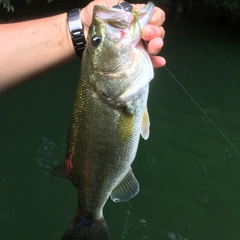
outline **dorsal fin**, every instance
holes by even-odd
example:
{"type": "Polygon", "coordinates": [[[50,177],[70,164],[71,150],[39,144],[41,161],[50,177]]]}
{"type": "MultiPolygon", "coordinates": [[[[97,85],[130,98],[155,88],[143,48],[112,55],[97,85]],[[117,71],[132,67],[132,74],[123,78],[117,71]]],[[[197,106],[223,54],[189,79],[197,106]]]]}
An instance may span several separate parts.
{"type": "Polygon", "coordinates": [[[67,161],[63,160],[51,170],[51,174],[56,177],[60,177],[68,179],[72,182],[75,187],[78,187],[77,180],[75,178],[73,173],[72,175],[72,168],[71,171],[67,171],[66,166],[66,162],[67,161]]]}
{"type": "Polygon", "coordinates": [[[51,174],[56,177],[61,177],[66,178],[68,177],[66,173],[66,171],[65,160],[63,160],[58,164],[51,170],[51,174]]]}

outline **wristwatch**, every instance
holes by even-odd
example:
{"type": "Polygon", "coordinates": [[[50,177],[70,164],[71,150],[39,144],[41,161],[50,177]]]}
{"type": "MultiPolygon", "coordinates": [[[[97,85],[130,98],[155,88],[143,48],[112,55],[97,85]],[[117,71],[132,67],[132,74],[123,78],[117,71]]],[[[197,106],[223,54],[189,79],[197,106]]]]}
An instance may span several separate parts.
{"type": "Polygon", "coordinates": [[[78,7],[77,9],[73,9],[71,10],[67,13],[67,17],[68,25],[72,40],[75,50],[77,55],[81,58],[84,50],[86,46],[86,41],[84,35],[84,31],[83,26],[81,22],[80,15],[80,10],[78,7]]]}

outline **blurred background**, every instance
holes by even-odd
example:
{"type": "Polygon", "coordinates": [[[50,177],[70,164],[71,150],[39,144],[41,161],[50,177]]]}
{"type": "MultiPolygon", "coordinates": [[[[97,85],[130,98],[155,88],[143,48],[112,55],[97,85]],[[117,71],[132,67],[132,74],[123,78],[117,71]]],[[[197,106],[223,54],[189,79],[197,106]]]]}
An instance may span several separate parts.
{"type": "MultiPolygon", "coordinates": [[[[155,69],[155,79],[151,82],[148,106],[151,123],[150,138],[146,141],[141,139],[137,156],[133,164],[133,170],[140,184],[140,192],[135,198],[125,203],[114,203],[109,200],[104,209],[104,214],[113,240],[235,240],[240,238],[240,153],[240,74],[239,1],[201,0],[173,1],[155,1],[156,5],[161,6],[166,12],[166,21],[164,25],[166,31],[165,44],[160,54],[167,59],[167,67],[176,78],[235,147],[236,151],[189,97],[165,68],[155,69]]],[[[73,217],[77,207],[77,198],[76,189],[69,181],[52,177],[49,172],[65,155],[67,128],[81,63],[78,59],[62,67],[25,83],[0,95],[0,142],[1,162],[0,173],[0,226],[1,238],[6,240],[19,239],[52,240],[59,239],[73,217]]],[[[45,1],[11,1],[11,5],[4,5],[2,0],[2,5],[7,7],[0,10],[1,22],[24,20],[57,14],[79,6],[85,6],[88,1],[54,1],[49,3],[45,1]]]]}
{"type": "MultiPolygon", "coordinates": [[[[152,0],[156,5],[164,9],[167,13],[171,12],[174,14],[194,15],[202,18],[217,22],[218,21],[228,21],[232,23],[236,23],[239,22],[240,14],[240,0],[152,0]]],[[[78,7],[82,8],[87,5],[90,1],[86,0],[20,0],[0,0],[0,18],[3,20],[20,20],[28,18],[35,18],[39,17],[52,15],[58,13],[64,12],[70,9],[78,7]]],[[[132,0],[131,3],[146,3],[146,0],[132,0]]]]}

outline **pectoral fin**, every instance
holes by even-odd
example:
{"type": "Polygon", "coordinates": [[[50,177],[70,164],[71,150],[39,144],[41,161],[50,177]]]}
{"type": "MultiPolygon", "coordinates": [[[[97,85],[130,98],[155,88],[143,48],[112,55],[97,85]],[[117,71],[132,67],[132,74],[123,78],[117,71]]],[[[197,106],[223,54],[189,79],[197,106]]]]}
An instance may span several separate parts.
{"type": "Polygon", "coordinates": [[[150,121],[148,112],[147,107],[143,115],[142,119],[141,134],[144,139],[147,140],[149,136],[150,121]]]}
{"type": "Polygon", "coordinates": [[[129,169],[129,170],[123,179],[113,190],[110,196],[113,201],[116,202],[123,202],[128,200],[133,197],[138,193],[139,189],[139,184],[133,173],[131,169],[129,169]]]}

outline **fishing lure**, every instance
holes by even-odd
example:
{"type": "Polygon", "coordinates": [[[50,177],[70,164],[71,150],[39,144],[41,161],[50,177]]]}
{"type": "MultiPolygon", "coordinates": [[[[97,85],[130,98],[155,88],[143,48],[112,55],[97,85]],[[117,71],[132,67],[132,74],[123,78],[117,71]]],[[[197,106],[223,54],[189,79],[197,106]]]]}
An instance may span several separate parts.
{"type": "Polygon", "coordinates": [[[139,23],[138,16],[139,18],[139,12],[137,10],[133,9],[133,7],[130,3],[126,2],[120,2],[116,5],[112,7],[115,8],[116,8],[124,10],[129,12],[133,12],[132,13],[134,17],[133,33],[132,35],[134,36],[136,31],[136,24],[137,24],[140,30],[140,35],[142,32],[142,31],[141,27],[139,23]]]}

